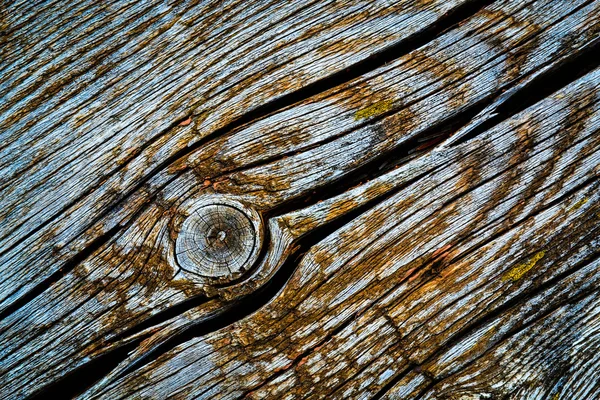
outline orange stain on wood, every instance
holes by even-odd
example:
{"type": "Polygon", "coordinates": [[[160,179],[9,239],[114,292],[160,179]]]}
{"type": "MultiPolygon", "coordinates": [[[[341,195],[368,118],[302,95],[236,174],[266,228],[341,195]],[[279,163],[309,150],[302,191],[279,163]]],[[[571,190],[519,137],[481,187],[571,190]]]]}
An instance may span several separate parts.
{"type": "Polygon", "coordinates": [[[189,116],[188,118],[178,124],[178,126],[187,126],[191,124],[192,120],[191,116],[190,118],[189,116]]]}

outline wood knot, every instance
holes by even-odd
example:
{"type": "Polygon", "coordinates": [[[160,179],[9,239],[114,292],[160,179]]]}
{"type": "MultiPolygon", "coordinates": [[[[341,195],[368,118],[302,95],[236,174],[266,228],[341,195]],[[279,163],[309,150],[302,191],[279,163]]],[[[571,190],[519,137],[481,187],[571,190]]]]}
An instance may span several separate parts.
{"type": "Polygon", "coordinates": [[[176,254],[178,263],[182,269],[205,278],[227,281],[237,278],[251,267],[257,259],[261,245],[262,237],[261,219],[257,212],[237,202],[216,200],[216,202],[204,202],[196,206],[185,220],[182,225],[176,241],[176,254]]]}

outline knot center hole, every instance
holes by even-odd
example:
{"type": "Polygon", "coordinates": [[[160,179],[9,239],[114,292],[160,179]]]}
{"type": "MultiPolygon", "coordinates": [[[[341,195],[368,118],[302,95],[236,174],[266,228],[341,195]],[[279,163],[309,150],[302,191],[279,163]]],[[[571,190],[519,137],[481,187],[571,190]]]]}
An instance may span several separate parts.
{"type": "Polygon", "coordinates": [[[225,230],[221,230],[217,228],[214,227],[209,230],[207,237],[211,242],[221,242],[221,243],[225,242],[225,241],[227,237],[227,233],[225,230]]]}

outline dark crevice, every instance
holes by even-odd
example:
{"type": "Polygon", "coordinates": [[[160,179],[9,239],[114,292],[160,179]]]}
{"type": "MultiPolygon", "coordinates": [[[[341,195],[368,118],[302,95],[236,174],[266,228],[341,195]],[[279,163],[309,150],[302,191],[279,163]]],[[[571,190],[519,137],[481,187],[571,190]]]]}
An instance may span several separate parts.
{"type": "MultiPolygon", "coordinates": [[[[309,84],[299,89],[257,107],[249,111],[209,134],[197,142],[176,152],[155,167],[135,186],[116,202],[115,206],[122,202],[139,189],[154,176],[165,168],[208,144],[212,140],[251,122],[258,120],[314,96],[359,77],[401,57],[433,40],[465,19],[470,17],[486,6],[494,2],[496,0],[474,0],[465,3],[453,10],[447,13],[435,23],[422,30],[411,35],[398,43],[370,56],[343,70],[309,84]]],[[[179,175],[183,173],[188,169],[184,169],[179,175]]]]}
{"type": "MultiPolygon", "coordinates": [[[[449,13],[432,26],[385,50],[368,58],[345,70],[257,108],[191,146],[176,153],[159,164],[141,181],[118,200],[107,212],[114,210],[131,195],[140,189],[152,177],[172,163],[206,144],[213,139],[235,128],[343,83],[379,67],[426,43],[454,25],[473,14],[492,1],[471,1],[449,13]]],[[[343,176],[337,181],[328,183],[327,187],[315,190],[312,194],[283,203],[267,214],[278,215],[332,197],[360,183],[376,177],[411,159],[415,156],[430,151],[434,144],[453,133],[467,123],[491,101],[489,97],[469,107],[464,111],[450,118],[439,122],[411,140],[375,157],[364,165],[343,176]],[[425,138],[430,141],[423,144],[425,138]]],[[[100,237],[76,256],[65,266],[42,282],[20,299],[11,304],[0,316],[0,320],[20,308],[47,289],[51,284],[57,281],[106,242],[122,228],[116,226],[100,237]]],[[[175,306],[179,314],[201,304],[204,300],[197,298],[175,306]]],[[[162,322],[176,315],[176,311],[166,310],[151,318],[153,324],[162,322]]],[[[33,231],[34,234],[59,216],[63,209],[33,231]]],[[[177,121],[156,137],[159,138],[188,117],[177,121]]],[[[102,213],[89,224],[88,228],[102,219],[106,213],[102,213]]],[[[142,323],[143,329],[136,328],[131,331],[137,333],[150,326],[147,321],[142,323]]],[[[86,193],[67,206],[69,208],[90,193],[86,193]]],[[[140,148],[138,154],[155,141],[153,140],[140,148]]],[[[122,164],[114,173],[126,165],[122,164]]]]}
{"type": "MultiPolygon", "coordinates": [[[[192,145],[176,152],[157,165],[136,185],[115,202],[113,209],[138,190],[160,171],[165,169],[170,165],[202,147],[212,140],[244,125],[271,114],[359,77],[401,57],[433,40],[459,23],[475,14],[487,5],[491,4],[496,0],[471,0],[459,6],[442,16],[437,22],[374,54],[341,71],[332,74],[285,95],[257,107],[249,111],[208,135],[192,145]]],[[[140,147],[138,154],[189,117],[187,116],[174,123],[164,130],[152,140],[140,147]]],[[[49,219],[48,223],[83,198],[80,197],[49,219]]],[[[120,167],[113,171],[113,175],[129,164],[124,162],[120,167]]],[[[94,222],[104,216],[104,214],[97,218],[94,222]]],[[[32,233],[40,229],[38,226],[32,233]]]]}
{"type": "MultiPolygon", "coordinates": [[[[578,184],[573,188],[563,195],[547,204],[532,214],[528,215],[526,219],[529,219],[538,215],[544,211],[563,202],[567,198],[585,187],[593,183],[596,179],[592,178],[578,184]]],[[[474,251],[474,249],[479,248],[492,241],[515,227],[511,226],[495,235],[484,243],[474,246],[465,253],[461,253],[461,256],[448,262],[450,264],[454,264],[474,251]]],[[[396,383],[406,375],[405,371],[397,376],[387,385],[383,388],[375,398],[379,398],[392,388],[396,383]]],[[[547,288],[555,284],[553,282],[557,282],[583,267],[574,268],[553,279],[553,281],[547,284],[547,288]]],[[[408,367],[409,370],[419,366],[414,365],[408,367]]],[[[436,260],[433,260],[433,264],[435,265],[436,260]]],[[[540,289],[541,292],[546,289],[540,289]]],[[[429,389],[426,389],[424,393],[429,389]]]]}
{"type": "MultiPolygon", "coordinates": [[[[265,286],[240,300],[226,311],[200,323],[195,326],[191,326],[176,334],[136,361],[116,378],[116,380],[151,362],[169,350],[195,337],[202,336],[227,326],[249,315],[265,305],[281,290],[292,275],[305,253],[313,246],[335,231],[370,209],[392,197],[411,184],[421,179],[431,171],[426,172],[401,186],[376,198],[347,214],[317,229],[298,241],[296,255],[291,257],[265,286]]],[[[437,142],[450,136],[458,129],[467,123],[490,102],[491,98],[486,98],[448,120],[438,123],[411,140],[377,157],[334,182],[309,194],[282,204],[268,213],[272,215],[280,215],[299,208],[309,206],[325,199],[333,197],[360,183],[377,177],[403,163],[419,147],[418,154],[422,154],[431,150],[437,142]],[[424,138],[439,138],[434,143],[424,148],[422,144],[424,138]]],[[[576,186],[569,194],[590,183],[586,181],[576,186]]],[[[544,209],[557,204],[565,196],[548,204],[544,209]]]]}
{"type": "Polygon", "coordinates": [[[108,340],[108,343],[116,343],[122,340],[124,340],[149,328],[159,325],[180,315],[190,310],[203,305],[210,299],[205,296],[201,295],[186,300],[157,313],[144,320],[138,324],[115,335],[108,340]]]}
{"type": "Polygon", "coordinates": [[[141,338],[118,347],[95,358],[70,372],[49,385],[43,387],[39,390],[27,398],[30,400],[63,399],[71,399],[78,396],[105,376],[127,357],[129,353],[137,347],[143,339],[141,338]]]}
{"type": "Polygon", "coordinates": [[[421,175],[398,187],[394,190],[372,200],[344,215],[325,224],[298,240],[295,253],[285,261],[281,267],[267,283],[255,291],[239,299],[221,313],[200,322],[196,325],[192,325],[175,334],[135,361],[114,379],[117,380],[151,362],[175,347],[197,337],[203,336],[232,324],[246,317],[261,308],[277,295],[286,284],[309,249],[369,209],[393,196],[416,181],[423,179],[421,175]]]}
{"type": "Polygon", "coordinates": [[[575,81],[600,66],[600,39],[596,39],[579,51],[566,57],[563,61],[554,65],[516,90],[508,95],[506,99],[493,111],[495,115],[488,119],[454,142],[453,146],[459,145],[472,139],[493,127],[544,99],[575,81]]]}
{"type": "MultiPolygon", "coordinates": [[[[302,152],[306,152],[334,141],[366,126],[372,125],[413,105],[418,103],[430,95],[426,94],[413,100],[399,107],[395,107],[370,118],[364,122],[346,130],[327,137],[325,139],[309,144],[304,147],[291,150],[288,152],[279,154],[227,170],[221,171],[219,175],[211,176],[209,180],[217,180],[226,174],[229,175],[270,164],[302,152]]],[[[425,134],[419,135],[422,148],[439,142],[444,134],[443,132],[436,132],[428,138],[425,134]]],[[[343,81],[335,86],[323,89],[313,94],[314,95],[325,92],[346,83],[350,80],[360,77],[361,75],[343,81]]],[[[499,95],[501,91],[497,91],[486,96],[486,100],[478,101],[478,104],[487,102],[485,101],[499,95]]],[[[470,105],[468,110],[464,110],[468,114],[473,107],[477,109],[478,105],[470,105]]],[[[387,63],[394,61],[403,56],[401,54],[386,62],[387,63]]],[[[446,131],[456,130],[451,127],[447,127],[446,131]]],[[[447,86],[451,86],[449,83],[439,90],[444,90],[447,86]]],[[[442,80],[449,76],[447,74],[439,79],[442,80]]],[[[445,122],[436,123],[443,127],[445,122]]],[[[271,112],[257,118],[258,120],[271,112]]],[[[305,97],[298,101],[306,100],[305,97]]],[[[290,105],[286,105],[281,108],[285,108],[290,105]]],[[[517,47],[522,46],[521,42],[517,47]]],[[[343,85],[340,90],[344,90],[343,85]]],[[[525,42],[531,39],[529,37],[525,42]]],[[[471,118],[477,115],[473,114],[471,118]]],[[[479,111],[483,111],[482,107],[479,111]]],[[[422,90],[419,89],[416,93],[422,90]]]]}
{"type": "Polygon", "coordinates": [[[24,295],[10,304],[7,308],[0,313],[0,321],[1,321],[31,301],[60,279],[74,268],[80,263],[109,241],[112,236],[121,228],[116,226],[95,239],[83,250],[76,255],[67,263],[61,268],[53,273],[24,295]]]}
{"type": "Polygon", "coordinates": [[[397,43],[369,56],[345,69],[313,82],[299,89],[256,107],[215,131],[200,141],[174,155],[170,159],[170,163],[200,148],[207,142],[215,138],[246,124],[269,115],[355,79],[403,56],[435,39],[459,23],[475,14],[484,7],[494,2],[496,0],[471,0],[457,7],[444,15],[436,22],[402,40],[397,43]]]}
{"type": "MultiPolygon", "coordinates": [[[[384,174],[390,170],[409,161],[430,150],[437,144],[451,136],[461,128],[465,127],[475,117],[495,100],[502,92],[496,91],[454,113],[442,120],[438,121],[409,139],[383,151],[379,154],[372,157],[367,162],[341,177],[335,181],[330,181],[326,185],[336,186],[337,195],[345,190],[336,185],[339,181],[362,182],[384,174]]],[[[309,151],[336,141],[341,138],[368,126],[378,129],[377,124],[388,117],[419,102],[423,98],[419,98],[398,108],[377,115],[362,123],[301,148],[297,148],[284,153],[245,164],[228,170],[224,170],[218,175],[213,176],[209,179],[216,181],[225,176],[230,176],[237,173],[269,165],[300,153],[309,151]]],[[[279,215],[281,211],[269,211],[268,215],[279,215]]],[[[319,196],[319,200],[323,200],[328,197],[319,196]]]]}
{"type": "MultiPolygon", "coordinates": [[[[413,160],[430,152],[440,142],[451,136],[470,121],[493,100],[494,96],[490,95],[448,118],[437,122],[410,139],[375,155],[362,165],[341,176],[339,179],[331,181],[320,187],[316,187],[313,191],[302,196],[285,201],[279,204],[274,208],[265,213],[266,218],[287,213],[314,205],[319,202],[333,198],[347,191],[356,186],[377,178],[413,160]]],[[[432,171],[424,171],[423,176],[432,171]]],[[[371,202],[369,208],[376,204],[371,202]]],[[[396,188],[391,195],[397,193],[396,188]]],[[[386,194],[386,198],[390,196],[386,194]]]]}
{"type": "MultiPolygon", "coordinates": [[[[562,202],[567,197],[584,187],[590,184],[594,180],[593,178],[578,184],[570,190],[565,194],[554,200],[532,214],[527,218],[534,217],[539,214],[545,210],[554,206],[562,202]]],[[[382,201],[381,199],[383,196],[375,199],[371,202],[372,206],[379,203],[384,201],[388,198],[396,195],[403,188],[400,188],[392,193],[387,193],[382,201]]],[[[431,269],[435,269],[437,264],[441,262],[439,259],[430,260],[431,264],[430,266],[425,268],[431,269]]],[[[427,171],[421,176],[416,178],[412,181],[406,184],[404,187],[411,184],[415,181],[423,179],[424,175],[432,171],[427,171]]],[[[494,239],[507,231],[512,228],[508,228],[494,236],[494,239]]],[[[477,246],[468,250],[468,253],[472,252],[476,248],[481,246],[477,246]]],[[[448,204],[450,202],[446,202],[444,206],[448,204]]],[[[322,197],[317,198],[320,200],[322,197]]],[[[296,207],[291,207],[294,209],[296,207]]]]}
{"type": "MultiPolygon", "coordinates": [[[[303,196],[299,199],[293,199],[279,205],[267,214],[278,215],[327,199],[345,191],[359,183],[378,177],[395,168],[432,149],[435,145],[451,136],[469,123],[482,111],[502,95],[500,90],[489,95],[449,118],[438,122],[409,140],[379,154],[363,165],[334,181],[328,183],[327,187],[315,190],[312,195],[303,196]]],[[[515,91],[504,100],[495,111],[495,116],[478,125],[466,135],[452,144],[454,146],[467,142],[503,121],[508,119],[580,78],[600,65],[600,40],[596,40],[576,54],[568,57],[515,91]]],[[[291,154],[286,154],[229,171],[228,174],[274,162],[291,154]]],[[[353,129],[373,124],[399,111],[396,109],[380,115],[353,129]]],[[[344,132],[333,136],[304,150],[328,143],[348,133],[344,132]]]]}
{"type": "MultiPolygon", "coordinates": [[[[486,6],[494,2],[494,0],[474,0],[468,1],[443,15],[438,21],[379,52],[373,54],[343,70],[309,84],[302,88],[266,103],[244,114],[206,136],[191,146],[181,149],[155,166],[150,172],[135,185],[89,223],[84,230],[92,226],[101,220],[110,212],[116,209],[134,193],[141,189],[151,178],[172,164],[205,145],[212,140],[255,120],[262,118],[268,115],[349,81],[378,68],[426,44],[455,26],[462,21],[470,17],[486,6]]],[[[0,317],[8,315],[13,312],[44,291],[51,283],[55,282],[72,269],[76,264],[72,260],[69,264],[53,274],[9,307],[10,312],[4,311],[0,317]]],[[[40,225],[29,232],[29,236],[38,232],[96,189],[91,188],[40,225]]],[[[138,154],[183,121],[186,117],[176,122],[162,132],[153,140],[140,147],[138,154]]],[[[20,242],[16,242],[3,251],[0,255],[15,248],[20,242]]],[[[112,173],[117,173],[129,163],[124,163],[112,173]]],[[[119,229],[115,227],[109,231],[114,235],[119,229]]],[[[103,234],[102,238],[105,242],[110,238],[103,234]]],[[[173,179],[183,174],[186,169],[178,173],[173,179]]],[[[84,249],[83,254],[92,254],[84,249]]],[[[80,261],[85,258],[76,257],[80,261]]]]}
{"type": "MultiPolygon", "coordinates": [[[[140,207],[129,220],[128,224],[122,225],[115,225],[104,233],[92,240],[92,242],[75,255],[56,271],[41,282],[37,284],[29,291],[18,299],[11,303],[0,315],[0,321],[1,321],[24,306],[47,289],[53,284],[69,273],[78,265],[103,246],[114,236],[122,230],[127,228],[145,209],[145,207],[140,207]]],[[[83,231],[87,230],[102,219],[105,215],[101,215],[94,219],[92,223],[85,227],[83,231]]],[[[148,200],[148,203],[152,201],[160,190],[159,188],[148,200]]],[[[161,188],[169,184],[176,177],[173,177],[164,184],[161,188]]],[[[115,204],[111,209],[116,207],[115,204]]]]}
{"type": "MultiPolygon", "coordinates": [[[[200,148],[213,139],[239,127],[367,73],[421,46],[494,1],[470,1],[446,15],[435,24],[399,43],[358,63],[351,67],[263,105],[245,114],[191,146],[179,151],[159,164],[135,186],[127,192],[107,211],[95,219],[91,226],[145,185],[152,177],[171,164],[200,148]]],[[[283,288],[294,272],[303,256],[311,247],[367,210],[396,194],[408,184],[377,198],[316,230],[298,241],[296,254],[287,260],[268,283],[258,290],[241,299],[224,312],[185,329],[171,337],[125,369],[116,379],[120,378],[149,363],[176,346],[196,337],[205,335],[227,326],[251,314],[269,302],[283,288]]],[[[364,165],[308,195],[289,201],[272,210],[269,214],[277,215],[330,198],[360,183],[374,178],[411,159],[415,153],[421,154],[430,150],[440,140],[449,136],[491,103],[489,97],[451,119],[441,122],[417,137],[372,159],[364,165]],[[425,137],[434,139],[424,145],[423,141],[425,137]]],[[[498,115],[489,119],[454,144],[466,142],[587,73],[600,64],[598,40],[593,45],[535,79],[511,96],[497,108],[498,115]]],[[[53,398],[59,395],[66,397],[80,393],[114,369],[142,339],[136,339],[85,364],[51,386],[45,387],[38,393],[34,394],[33,398],[53,398]]],[[[67,265],[46,279],[0,314],[1,320],[31,301],[103,245],[123,227],[115,226],[70,260],[67,265]]],[[[188,300],[152,316],[138,325],[115,336],[114,342],[122,340],[203,304],[208,299],[200,296],[188,300]]],[[[380,398],[397,382],[395,377],[374,398],[380,398]]],[[[59,216],[58,212],[48,221],[33,231],[36,232],[59,216]]],[[[68,208],[76,203],[70,203],[68,208]]]]}
{"type": "MultiPolygon", "coordinates": [[[[315,230],[298,241],[295,254],[287,260],[268,283],[258,290],[243,298],[223,312],[177,333],[135,361],[115,379],[118,379],[151,362],[169,350],[195,337],[202,336],[225,327],[253,313],[266,304],[283,288],[304,255],[310,248],[332,233],[368,210],[396,195],[402,190],[433,171],[429,170],[393,190],[379,196],[343,216],[315,230]]],[[[315,190],[311,193],[288,201],[265,213],[265,219],[315,204],[320,201],[333,197],[361,183],[375,178],[433,149],[438,142],[444,140],[466,124],[492,101],[493,97],[490,95],[448,119],[438,122],[410,140],[395,147],[375,157],[368,162],[337,180],[315,190]]],[[[118,335],[113,341],[121,340],[139,332],[175,317],[204,303],[207,299],[203,297],[190,300],[161,312],[129,330],[118,335]]],[[[267,250],[265,245],[258,259],[264,259],[267,250]]],[[[265,233],[265,242],[269,243],[268,229],[265,233]]],[[[234,281],[222,286],[228,286],[238,281],[234,281]]]]}
{"type": "MultiPolygon", "coordinates": [[[[135,362],[119,375],[118,379],[151,362],[164,353],[194,337],[201,336],[220,329],[249,315],[263,306],[282,288],[293,273],[304,254],[314,245],[364,212],[396,194],[403,188],[423,177],[419,176],[407,184],[368,203],[346,215],[320,228],[298,242],[298,250],[295,257],[289,259],[275,275],[271,281],[262,288],[244,298],[222,314],[213,317],[195,326],[190,327],[175,335],[135,362]]],[[[275,210],[274,215],[299,208],[298,202],[302,202],[303,206],[337,195],[362,181],[374,178],[402,163],[422,142],[424,137],[431,137],[431,133],[444,129],[444,133],[436,133],[434,137],[446,138],[467,122],[489,102],[489,98],[450,120],[442,122],[410,141],[374,159],[368,163],[321,190],[315,198],[304,197],[282,205],[275,210]],[[389,157],[392,152],[395,157],[389,157]]],[[[115,341],[124,339],[200,305],[207,300],[203,297],[197,297],[170,308],[150,318],[133,328],[118,335],[115,341]]],[[[95,241],[95,245],[80,253],[71,263],[75,265],[84,259],[108,240],[115,232],[108,231],[106,235],[107,239],[95,241]]],[[[63,273],[54,277],[46,286],[61,278],[63,273]]],[[[388,388],[379,392],[383,394],[397,382],[393,380],[388,388]]],[[[113,366],[114,367],[128,355],[124,354],[113,366]]],[[[102,376],[98,376],[96,381],[106,374],[103,369],[102,376]]],[[[431,149],[430,147],[419,151],[425,152],[431,149]]],[[[40,293],[46,289],[38,289],[40,293]]]]}
{"type": "Polygon", "coordinates": [[[395,376],[380,389],[376,394],[371,397],[372,400],[376,400],[380,399],[394,387],[401,379],[405,377],[410,370],[416,366],[413,364],[409,364],[407,368],[402,371],[395,376]]]}
{"type": "MultiPolygon", "coordinates": [[[[217,180],[225,175],[229,175],[270,164],[302,152],[306,152],[332,142],[342,137],[367,126],[372,126],[384,119],[416,104],[431,95],[425,94],[397,107],[391,109],[375,116],[369,118],[364,122],[356,125],[351,128],[327,137],[325,139],[311,143],[303,147],[294,149],[287,152],[253,162],[227,170],[221,171],[219,175],[212,176],[209,180],[217,180]]],[[[445,133],[441,130],[448,132],[452,130],[457,130],[452,127],[444,127],[444,121],[436,124],[444,128],[428,137],[426,134],[420,134],[418,142],[422,142],[421,146],[414,148],[417,151],[437,143],[445,138],[445,133]]],[[[501,90],[486,96],[486,99],[490,99],[500,94],[501,90]]],[[[470,105],[468,110],[462,111],[458,113],[470,113],[471,107],[477,108],[477,105],[470,105]]],[[[450,84],[446,84],[442,87],[437,89],[442,91],[457,82],[450,84]]],[[[440,82],[449,77],[449,74],[437,78],[440,82]]],[[[465,124],[469,118],[475,117],[475,113],[465,120],[465,124]]],[[[497,57],[501,57],[502,54],[490,59],[493,60],[497,57]]],[[[500,22],[496,21],[490,28],[500,22]]],[[[517,47],[521,47],[524,43],[520,43],[517,47]]],[[[420,92],[423,88],[421,88],[414,93],[420,92]]],[[[345,90],[342,85],[339,90],[345,90]]],[[[488,100],[481,100],[482,104],[488,100]]],[[[532,38],[529,38],[523,42],[526,42],[532,38]]],[[[472,73],[465,76],[468,78],[472,73]]],[[[479,111],[483,111],[482,107],[479,111]]],[[[428,67],[427,71],[431,70],[428,67]]],[[[391,151],[385,150],[389,153],[391,151]]]]}

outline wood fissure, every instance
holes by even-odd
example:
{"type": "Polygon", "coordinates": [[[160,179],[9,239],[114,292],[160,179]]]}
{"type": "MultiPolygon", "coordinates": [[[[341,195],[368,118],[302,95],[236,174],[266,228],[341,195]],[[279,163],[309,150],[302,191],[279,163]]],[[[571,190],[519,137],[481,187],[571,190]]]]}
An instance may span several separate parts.
{"type": "Polygon", "coordinates": [[[600,0],[510,0],[475,0],[375,2],[302,1],[298,3],[187,0],[157,4],[120,0],[96,4],[81,0],[71,5],[13,3],[0,12],[3,48],[0,166],[0,277],[0,394],[9,398],[64,396],[86,398],[390,398],[417,399],[470,397],[519,398],[590,398],[600,391],[591,381],[600,343],[598,300],[600,129],[600,0]]]}
{"type": "MultiPolygon", "coordinates": [[[[209,135],[201,141],[172,155],[163,161],[149,172],[149,174],[124,195],[120,196],[112,207],[117,207],[134,193],[140,190],[152,177],[172,163],[216,137],[263,116],[271,113],[290,104],[298,102],[315,94],[329,89],[386,63],[393,57],[398,57],[397,52],[404,53],[417,46],[431,40],[437,35],[456,23],[462,18],[484,6],[486,2],[477,2],[470,2],[465,6],[446,16],[440,21],[439,26],[428,28],[428,32],[421,32],[375,56],[340,73],[329,78],[323,82],[319,81],[312,86],[305,88],[260,107],[256,110],[246,114],[220,129],[209,135]]],[[[88,197],[96,188],[90,186],[90,189],[58,211],[28,234],[32,235],[50,225],[57,218],[84,198],[88,197]]],[[[153,141],[158,140],[180,124],[181,118],[153,139],[139,147],[138,155],[152,145],[153,141]]],[[[117,169],[111,171],[108,176],[117,174],[128,166],[127,162],[120,164],[117,169]]],[[[100,214],[86,226],[91,227],[106,217],[106,214],[100,214]]],[[[41,288],[47,287],[47,282],[53,282],[56,278],[49,278],[31,293],[38,293],[41,288]]],[[[3,249],[2,254],[6,254],[18,246],[20,242],[15,242],[7,248],[3,249]]],[[[31,296],[24,295],[17,303],[22,304],[31,296]]],[[[63,266],[63,271],[68,270],[63,266]]],[[[160,186],[157,191],[164,187],[160,186]]]]}
{"type": "MultiPolygon", "coordinates": [[[[479,1],[468,1],[464,7],[456,11],[456,15],[448,15],[440,23],[440,27],[431,28],[427,27],[430,31],[419,33],[360,63],[356,64],[337,74],[314,83],[310,86],[304,87],[295,92],[263,105],[252,111],[240,116],[225,126],[210,134],[211,137],[173,154],[143,178],[130,193],[141,187],[158,172],[193,150],[201,147],[203,143],[226,132],[250,122],[284,107],[290,105],[333,87],[380,66],[392,59],[398,57],[397,52],[404,53],[421,44],[433,39],[438,34],[454,24],[467,14],[486,4],[486,2],[479,1]],[[401,50],[404,45],[407,50],[401,50]]],[[[158,135],[139,148],[139,152],[152,145],[153,141],[158,140],[172,130],[186,117],[181,116],[177,121],[162,131],[163,133],[158,135]]],[[[110,171],[107,176],[116,174],[120,169],[125,168],[130,161],[120,163],[120,168],[110,171]]],[[[59,215],[67,209],[63,209],[54,215],[59,215]]],[[[135,159],[136,154],[132,154],[131,160],[135,159]]]]}
{"type": "MultiPolygon", "coordinates": [[[[390,391],[400,380],[405,378],[410,372],[415,371],[421,374],[427,374],[427,372],[421,369],[429,361],[442,354],[446,349],[460,342],[465,337],[486,325],[510,310],[519,308],[523,304],[532,299],[538,296],[570,276],[575,274],[585,267],[598,261],[599,253],[591,254],[592,259],[585,261],[571,269],[555,277],[531,291],[522,294],[510,300],[503,304],[498,308],[491,311],[480,319],[475,321],[456,334],[456,336],[447,343],[445,348],[440,348],[434,353],[424,362],[410,366],[404,373],[397,376],[382,390],[379,393],[379,397],[390,391]]],[[[553,306],[535,319],[520,327],[513,329],[500,338],[497,343],[501,343],[532,325],[537,321],[542,319],[564,305],[574,303],[597,292],[597,290],[590,288],[572,298],[570,298],[563,303],[559,303],[553,306]]],[[[435,377],[429,373],[430,386],[415,398],[420,398],[435,385],[466,368],[477,360],[486,354],[483,353],[467,363],[457,370],[446,376],[435,377]]]]}
{"type": "MultiPolygon", "coordinates": [[[[209,142],[211,139],[263,116],[307,98],[317,93],[322,92],[374,69],[388,62],[415,47],[431,40],[437,35],[452,26],[466,16],[471,14],[490,2],[473,2],[467,6],[460,8],[440,22],[439,26],[428,28],[429,31],[417,34],[406,41],[394,46],[379,54],[332,77],[325,82],[318,82],[313,85],[315,89],[304,88],[298,93],[291,93],[288,98],[281,98],[274,104],[266,104],[255,112],[246,115],[226,126],[213,134],[208,136],[190,148],[187,148],[167,159],[155,168],[138,184],[130,191],[120,198],[113,207],[124,201],[133,193],[141,189],[147,181],[176,160],[180,159],[197,148],[201,148],[203,144],[209,142]],[[407,49],[401,51],[402,47],[407,49]]],[[[92,187],[72,202],[30,233],[33,234],[52,223],[55,219],[82,199],[88,196],[96,188],[92,187]]],[[[48,286],[48,282],[55,282],[57,276],[63,276],[63,272],[49,278],[31,293],[38,293],[48,286]]],[[[155,138],[159,138],[175,127],[179,125],[181,120],[175,122],[160,135],[155,138]]],[[[105,214],[100,214],[88,226],[90,227],[104,218],[105,214]]],[[[127,163],[123,163],[115,170],[108,174],[113,175],[126,167],[127,163]]],[[[26,296],[14,303],[23,304],[33,296],[26,296]]],[[[139,152],[143,152],[153,141],[149,142],[139,147],[139,152]]],[[[19,243],[15,243],[3,251],[3,255],[13,249],[19,243]]],[[[68,271],[69,267],[63,267],[63,271],[68,271]]],[[[177,175],[174,179],[181,175],[177,175]]],[[[113,234],[117,232],[113,230],[113,234]]]]}

